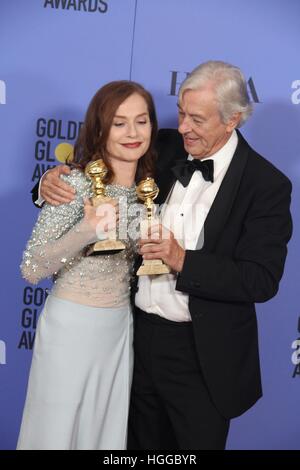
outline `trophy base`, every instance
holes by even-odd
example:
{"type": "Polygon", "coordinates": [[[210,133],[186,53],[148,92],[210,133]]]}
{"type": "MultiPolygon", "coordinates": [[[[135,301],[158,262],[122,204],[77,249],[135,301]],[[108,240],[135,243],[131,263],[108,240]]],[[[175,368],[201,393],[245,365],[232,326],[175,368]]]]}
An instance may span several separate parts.
{"type": "Polygon", "coordinates": [[[137,273],[138,276],[145,275],[152,275],[167,274],[171,272],[170,268],[165,264],[164,264],[162,260],[158,259],[156,260],[144,260],[143,263],[138,270],[137,273]]]}
{"type": "Polygon", "coordinates": [[[98,255],[113,254],[121,251],[125,249],[125,244],[122,242],[118,240],[112,240],[106,239],[108,240],[103,240],[99,241],[92,245],[87,248],[86,252],[86,256],[93,256],[98,255]]]}

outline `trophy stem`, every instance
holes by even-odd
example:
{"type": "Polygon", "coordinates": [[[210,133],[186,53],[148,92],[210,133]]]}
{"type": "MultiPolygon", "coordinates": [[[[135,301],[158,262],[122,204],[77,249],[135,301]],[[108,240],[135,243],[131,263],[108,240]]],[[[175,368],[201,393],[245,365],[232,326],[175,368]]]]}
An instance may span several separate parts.
{"type": "MultiPolygon", "coordinates": [[[[108,171],[102,159],[89,162],[85,169],[85,173],[92,181],[93,195],[92,200],[92,204],[96,207],[103,203],[111,201],[110,197],[106,196],[106,191],[105,185],[103,181],[108,171]]],[[[107,239],[101,240],[87,247],[86,252],[85,251],[86,256],[106,254],[110,254],[120,252],[126,248],[125,244],[121,241],[117,240],[113,237],[113,233],[107,233],[107,239]]]]}
{"type": "MultiPolygon", "coordinates": [[[[147,224],[147,237],[151,226],[151,222],[153,219],[153,200],[157,197],[159,190],[153,178],[148,177],[139,183],[137,187],[137,194],[139,199],[143,201],[146,208],[146,217],[145,221],[147,224]]],[[[160,259],[156,259],[152,260],[144,260],[137,272],[137,276],[146,275],[150,275],[167,274],[171,272],[170,268],[160,259]]]]}
{"type": "Polygon", "coordinates": [[[145,202],[146,207],[147,211],[147,218],[149,221],[150,222],[152,218],[153,214],[153,203],[151,199],[149,198],[147,198],[145,202]]]}

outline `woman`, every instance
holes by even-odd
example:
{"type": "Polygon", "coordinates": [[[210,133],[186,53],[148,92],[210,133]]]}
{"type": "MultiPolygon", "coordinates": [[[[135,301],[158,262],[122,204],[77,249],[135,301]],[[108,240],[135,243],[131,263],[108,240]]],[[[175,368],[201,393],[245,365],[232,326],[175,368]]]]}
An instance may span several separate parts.
{"type": "MultiPolygon", "coordinates": [[[[84,255],[86,246],[98,240],[96,232],[100,225],[105,231],[115,223],[108,215],[96,215],[96,210],[88,199],[92,194],[91,182],[84,174],[85,165],[102,157],[109,171],[105,179],[107,195],[115,199],[127,196],[127,206],[136,201],[135,182],[152,174],[154,161],[154,141],[157,129],[156,114],[151,96],[141,85],[128,81],[118,81],[107,84],[98,91],[89,105],[82,130],[75,147],[71,174],[62,177],[76,189],[76,198],[70,203],[55,207],[47,204],[43,207],[26,248],[21,266],[22,274],[29,282],[36,283],[43,278],[54,275],[54,284],[38,323],[26,401],[17,449],[126,449],[127,420],[133,363],[132,338],[132,316],[129,303],[130,283],[134,253],[134,240],[129,239],[123,240],[127,248],[119,253],[88,257],[84,255]]],[[[128,212],[128,223],[132,218],[128,212]]]]}

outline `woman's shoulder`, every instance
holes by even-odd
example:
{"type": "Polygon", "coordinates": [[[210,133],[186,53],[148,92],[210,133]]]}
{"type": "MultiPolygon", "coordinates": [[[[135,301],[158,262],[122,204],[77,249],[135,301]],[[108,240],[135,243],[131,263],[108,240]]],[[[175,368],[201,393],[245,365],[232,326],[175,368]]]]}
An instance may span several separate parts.
{"type": "Polygon", "coordinates": [[[70,172],[69,174],[61,174],[60,177],[62,179],[68,183],[73,185],[74,183],[83,182],[87,180],[87,178],[84,173],[81,169],[73,168],[70,172]]]}
{"type": "Polygon", "coordinates": [[[61,175],[60,177],[67,183],[76,189],[76,192],[78,196],[87,195],[91,192],[91,181],[84,173],[81,169],[73,168],[70,173],[71,174],[65,175],[61,175]]]}

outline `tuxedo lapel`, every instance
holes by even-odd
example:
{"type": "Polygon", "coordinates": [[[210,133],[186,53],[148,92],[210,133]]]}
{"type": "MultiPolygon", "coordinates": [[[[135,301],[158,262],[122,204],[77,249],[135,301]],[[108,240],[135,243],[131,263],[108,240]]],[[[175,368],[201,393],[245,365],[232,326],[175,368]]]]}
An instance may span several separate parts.
{"type": "MultiPolygon", "coordinates": [[[[202,248],[206,251],[212,250],[225,224],[236,196],[247,160],[250,147],[239,132],[237,130],[238,138],[238,144],[231,162],[217,194],[208,214],[202,231],[197,242],[196,249],[202,248]]],[[[160,160],[157,164],[155,179],[160,191],[155,203],[160,205],[165,202],[176,180],[175,176],[171,169],[175,164],[175,160],[179,159],[184,160],[188,155],[184,149],[177,135],[176,146],[166,140],[165,144],[159,148],[160,160]]]]}
{"type": "Polygon", "coordinates": [[[164,203],[174,184],[176,180],[175,176],[172,171],[170,169],[166,170],[165,170],[163,175],[160,175],[162,176],[157,175],[156,179],[158,187],[159,187],[159,193],[156,200],[155,199],[155,203],[160,205],[164,203]]]}
{"type": "Polygon", "coordinates": [[[172,188],[176,181],[176,178],[171,168],[175,165],[176,160],[187,160],[187,154],[182,154],[180,158],[173,159],[169,167],[163,169],[158,166],[156,170],[156,175],[155,179],[159,188],[159,194],[154,203],[161,205],[165,202],[172,188]]]}
{"type": "Polygon", "coordinates": [[[208,214],[203,228],[203,232],[200,234],[196,248],[197,249],[203,248],[205,251],[209,251],[213,250],[215,244],[229,215],[236,196],[246,163],[248,158],[249,146],[248,145],[239,132],[238,133],[238,145],[228,169],[217,194],[208,214]]]}
{"type": "Polygon", "coordinates": [[[175,176],[171,169],[175,164],[175,160],[186,160],[188,155],[184,148],[182,136],[174,129],[161,129],[158,134],[156,144],[156,150],[158,154],[158,159],[156,163],[155,180],[159,188],[159,194],[155,202],[157,204],[163,204],[166,200],[176,180],[175,176]]]}

